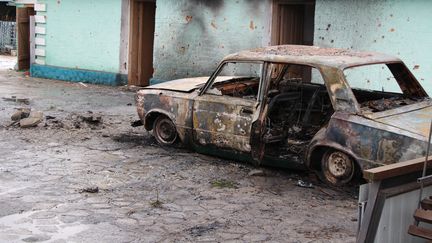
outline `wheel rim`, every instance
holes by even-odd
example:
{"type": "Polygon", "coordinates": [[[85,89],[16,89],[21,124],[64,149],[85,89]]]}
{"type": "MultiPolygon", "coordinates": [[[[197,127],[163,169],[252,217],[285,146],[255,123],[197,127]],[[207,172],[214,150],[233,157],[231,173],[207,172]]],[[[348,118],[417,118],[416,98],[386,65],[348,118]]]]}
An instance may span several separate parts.
{"type": "Polygon", "coordinates": [[[324,158],[325,159],[323,168],[325,177],[331,184],[338,185],[344,184],[350,181],[354,174],[354,164],[352,160],[349,156],[342,152],[334,151],[327,154],[324,158]]]}
{"type": "Polygon", "coordinates": [[[170,144],[174,143],[177,137],[177,134],[176,129],[173,123],[167,118],[162,118],[164,119],[159,120],[156,125],[156,131],[155,131],[157,139],[161,142],[165,144],[170,144]]]}

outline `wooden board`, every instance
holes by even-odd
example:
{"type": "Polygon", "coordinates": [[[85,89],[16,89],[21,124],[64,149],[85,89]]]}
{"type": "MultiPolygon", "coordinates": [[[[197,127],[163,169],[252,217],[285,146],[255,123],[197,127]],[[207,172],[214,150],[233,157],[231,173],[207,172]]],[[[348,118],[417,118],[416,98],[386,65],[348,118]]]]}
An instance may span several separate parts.
{"type": "Polygon", "coordinates": [[[420,227],[414,225],[410,225],[409,228],[408,233],[414,236],[420,237],[425,239],[432,240],[432,230],[420,227]]]}
{"type": "Polygon", "coordinates": [[[30,68],[30,16],[35,14],[33,8],[17,8],[17,21],[18,43],[18,70],[26,70],[30,68]]]}
{"type": "Polygon", "coordinates": [[[128,62],[129,69],[128,76],[130,85],[143,86],[149,86],[149,80],[153,75],[153,48],[154,42],[155,20],[156,3],[152,1],[139,1],[135,0],[131,2],[130,27],[129,64],[128,62]]]}
{"type": "MultiPolygon", "coordinates": [[[[425,158],[418,158],[412,160],[396,163],[375,168],[363,171],[363,176],[366,180],[371,181],[377,181],[403,175],[410,174],[410,173],[422,171],[423,169],[425,158]]],[[[428,168],[432,168],[432,158],[430,158],[428,162],[428,168]]]]}
{"type": "Polygon", "coordinates": [[[417,209],[415,212],[414,217],[417,221],[421,222],[425,222],[431,224],[432,222],[432,211],[421,209],[417,209]]]}

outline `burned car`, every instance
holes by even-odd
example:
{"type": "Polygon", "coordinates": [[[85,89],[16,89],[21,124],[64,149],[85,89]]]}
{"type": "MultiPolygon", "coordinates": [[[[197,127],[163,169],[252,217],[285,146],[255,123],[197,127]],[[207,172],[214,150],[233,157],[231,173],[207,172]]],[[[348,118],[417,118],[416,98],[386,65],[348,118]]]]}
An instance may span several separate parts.
{"type": "Polygon", "coordinates": [[[158,143],[165,145],[181,143],[199,152],[266,165],[288,167],[296,169],[307,168],[317,172],[321,179],[333,185],[343,185],[366,169],[425,156],[429,123],[432,117],[432,103],[426,92],[403,62],[396,57],[374,52],[358,52],[350,50],[291,45],[260,48],[240,52],[226,56],[211,76],[175,80],[150,86],[137,92],[136,104],[139,117],[147,130],[151,130],[158,143]]]}

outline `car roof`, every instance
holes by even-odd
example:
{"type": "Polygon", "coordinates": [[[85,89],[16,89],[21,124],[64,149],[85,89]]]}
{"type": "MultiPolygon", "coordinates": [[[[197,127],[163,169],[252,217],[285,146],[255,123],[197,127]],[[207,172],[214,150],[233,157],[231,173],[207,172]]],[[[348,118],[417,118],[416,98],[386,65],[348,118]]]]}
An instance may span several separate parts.
{"type": "Polygon", "coordinates": [[[356,51],[347,49],[327,48],[315,46],[293,45],[281,45],[277,46],[272,46],[248,50],[242,51],[229,55],[224,58],[224,61],[261,61],[285,63],[290,63],[314,66],[316,67],[323,66],[333,67],[343,69],[350,67],[369,64],[402,62],[399,58],[386,54],[374,52],[356,51]]]}

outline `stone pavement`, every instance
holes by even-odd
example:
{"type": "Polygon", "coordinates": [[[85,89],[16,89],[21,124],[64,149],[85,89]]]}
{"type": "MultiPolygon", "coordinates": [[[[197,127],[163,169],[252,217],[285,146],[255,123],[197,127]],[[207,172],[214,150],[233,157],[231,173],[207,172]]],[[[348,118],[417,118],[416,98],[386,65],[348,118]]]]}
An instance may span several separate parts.
{"type": "Polygon", "coordinates": [[[355,189],[333,190],[319,183],[310,174],[280,169],[262,168],[264,176],[249,176],[248,172],[257,169],[249,165],[198,154],[181,148],[164,148],[157,145],[152,137],[142,127],[132,128],[129,123],[137,119],[133,102],[134,94],[123,87],[117,88],[71,83],[23,77],[12,71],[0,71],[0,237],[0,242],[351,242],[355,241],[357,213],[355,189]],[[16,108],[27,107],[44,112],[47,119],[37,127],[25,129],[14,126],[6,127],[10,122],[10,116],[16,108]],[[103,118],[100,124],[88,124],[79,117],[87,114],[98,114],[103,118]],[[12,96],[30,98],[30,105],[1,100],[1,98],[12,96]],[[297,179],[312,181],[316,187],[312,189],[296,187],[297,179]]]}

